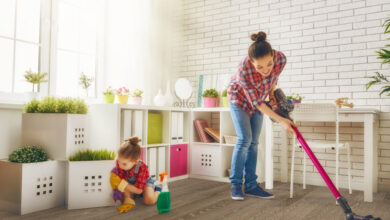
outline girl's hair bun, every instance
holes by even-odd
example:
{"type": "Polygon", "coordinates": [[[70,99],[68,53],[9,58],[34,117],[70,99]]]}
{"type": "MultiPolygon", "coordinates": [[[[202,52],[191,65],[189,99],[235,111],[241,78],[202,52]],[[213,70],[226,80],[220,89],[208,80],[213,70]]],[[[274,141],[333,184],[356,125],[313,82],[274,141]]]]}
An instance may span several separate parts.
{"type": "Polygon", "coordinates": [[[134,146],[137,145],[138,145],[139,141],[139,138],[137,137],[132,137],[128,139],[129,143],[134,146]]]}
{"type": "Polygon", "coordinates": [[[266,39],[266,33],[261,31],[261,32],[256,33],[258,34],[252,34],[251,36],[251,40],[256,42],[265,41],[266,39]]]}

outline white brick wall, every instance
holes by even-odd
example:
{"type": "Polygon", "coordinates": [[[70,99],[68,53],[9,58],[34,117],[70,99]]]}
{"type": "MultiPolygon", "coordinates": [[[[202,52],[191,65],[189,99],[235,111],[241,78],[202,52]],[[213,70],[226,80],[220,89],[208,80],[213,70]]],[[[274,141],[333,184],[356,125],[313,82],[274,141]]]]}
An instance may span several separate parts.
{"type": "MultiPolygon", "coordinates": [[[[175,64],[178,72],[177,76],[190,76],[196,84],[198,75],[205,74],[234,74],[237,70],[237,65],[242,58],[247,55],[247,50],[251,42],[248,36],[261,30],[267,32],[269,41],[275,49],[283,51],[286,55],[288,62],[279,80],[279,86],[283,88],[286,93],[299,93],[306,97],[304,102],[328,102],[342,96],[349,96],[356,106],[366,106],[376,108],[382,111],[380,117],[379,172],[379,182],[383,187],[390,187],[390,98],[378,96],[379,87],[366,91],[364,86],[367,81],[366,77],[378,71],[390,76],[389,66],[381,66],[376,57],[375,51],[389,42],[384,35],[381,26],[390,13],[390,0],[368,0],[364,1],[354,0],[257,0],[183,0],[184,25],[183,29],[184,39],[182,48],[184,52],[175,64]]],[[[344,139],[351,142],[353,146],[354,178],[361,181],[362,167],[362,129],[360,125],[350,124],[354,129],[356,125],[358,134],[343,134],[344,139]]],[[[319,156],[326,165],[326,169],[331,171],[335,164],[329,152],[323,153],[319,152],[319,156]]],[[[310,128],[307,135],[322,138],[332,138],[330,134],[310,128]]],[[[275,161],[278,162],[279,149],[276,145],[275,156],[275,161]]],[[[280,165],[276,164],[276,172],[280,165]]]]}

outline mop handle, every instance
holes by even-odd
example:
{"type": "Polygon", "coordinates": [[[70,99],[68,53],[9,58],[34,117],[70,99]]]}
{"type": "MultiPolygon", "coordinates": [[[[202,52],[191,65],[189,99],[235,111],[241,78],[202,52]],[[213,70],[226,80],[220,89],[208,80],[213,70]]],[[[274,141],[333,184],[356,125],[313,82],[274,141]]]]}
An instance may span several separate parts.
{"type": "Polygon", "coordinates": [[[309,157],[312,161],[315,166],[322,177],[332,192],[335,198],[337,199],[341,196],[339,192],[331,180],[314,154],[304,139],[301,134],[296,127],[292,126],[297,136],[298,141],[299,141],[309,157]]]}

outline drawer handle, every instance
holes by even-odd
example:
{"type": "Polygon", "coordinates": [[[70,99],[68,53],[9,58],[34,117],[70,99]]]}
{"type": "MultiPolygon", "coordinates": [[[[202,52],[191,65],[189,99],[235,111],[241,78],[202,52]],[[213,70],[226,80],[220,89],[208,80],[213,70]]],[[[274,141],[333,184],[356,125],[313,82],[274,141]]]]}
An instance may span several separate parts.
{"type": "Polygon", "coordinates": [[[181,151],[181,148],[177,148],[176,151],[179,151],[177,152],[181,151]]]}
{"type": "Polygon", "coordinates": [[[178,139],[183,139],[183,137],[178,137],[178,139]]]}

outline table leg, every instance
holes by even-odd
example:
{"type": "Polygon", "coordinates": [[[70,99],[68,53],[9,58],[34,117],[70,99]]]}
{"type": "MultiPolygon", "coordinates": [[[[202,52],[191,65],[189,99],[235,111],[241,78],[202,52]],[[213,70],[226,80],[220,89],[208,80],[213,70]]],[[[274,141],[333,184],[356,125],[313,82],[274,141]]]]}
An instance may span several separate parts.
{"type": "Polygon", "coordinates": [[[375,163],[377,163],[376,159],[375,150],[376,147],[374,141],[375,141],[374,132],[374,116],[371,114],[366,114],[364,120],[364,202],[372,202],[373,200],[374,183],[376,183],[375,178],[376,178],[375,163]]]}
{"type": "Polygon", "coordinates": [[[281,133],[281,143],[280,150],[281,152],[280,157],[281,171],[280,175],[281,182],[287,182],[288,180],[288,143],[287,132],[286,130],[282,128],[281,133]]]}

